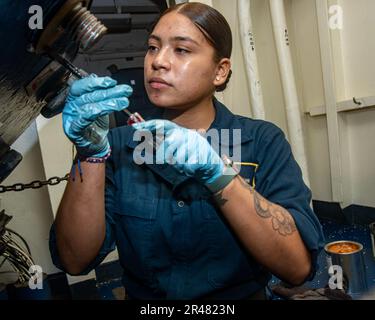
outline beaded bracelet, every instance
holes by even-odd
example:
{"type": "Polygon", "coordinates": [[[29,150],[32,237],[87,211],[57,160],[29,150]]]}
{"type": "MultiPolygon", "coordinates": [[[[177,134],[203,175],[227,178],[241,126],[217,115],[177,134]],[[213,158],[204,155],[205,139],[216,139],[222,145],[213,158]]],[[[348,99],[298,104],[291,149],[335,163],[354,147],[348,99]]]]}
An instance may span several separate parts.
{"type": "Polygon", "coordinates": [[[108,153],[103,157],[83,157],[78,155],[78,159],[82,162],[95,163],[103,163],[110,157],[111,153],[111,148],[110,148],[108,153]]]}
{"type": "Polygon", "coordinates": [[[94,157],[84,157],[77,154],[73,162],[71,173],[72,179],[74,183],[75,179],[75,167],[77,164],[81,182],[83,182],[83,172],[81,166],[81,162],[96,163],[103,163],[110,157],[111,153],[111,148],[110,148],[108,153],[103,157],[98,158],[94,157]]]}

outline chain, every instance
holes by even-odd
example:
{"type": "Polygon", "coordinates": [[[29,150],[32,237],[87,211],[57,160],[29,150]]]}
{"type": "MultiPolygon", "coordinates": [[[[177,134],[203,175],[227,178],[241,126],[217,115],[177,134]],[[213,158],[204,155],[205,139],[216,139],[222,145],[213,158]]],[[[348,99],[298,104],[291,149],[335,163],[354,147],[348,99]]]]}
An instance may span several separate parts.
{"type": "Polygon", "coordinates": [[[62,182],[63,181],[67,181],[69,177],[69,173],[68,173],[63,177],[52,177],[47,180],[36,180],[26,184],[22,183],[17,183],[10,186],[4,186],[0,185],[0,193],[4,193],[10,191],[15,191],[17,192],[22,191],[28,189],[38,189],[46,185],[50,185],[53,186],[58,184],[62,182]]]}
{"type": "MultiPolygon", "coordinates": [[[[63,177],[57,177],[57,176],[49,178],[48,180],[36,180],[26,184],[22,183],[17,183],[10,186],[6,186],[0,185],[0,194],[3,193],[10,191],[14,191],[16,192],[23,191],[27,189],[38,189],[42,187],[47,185],[54,186],[62,182],[63,181],[68,181],[70,174],[68,173],[63,177]]],[[[72,146],[72,161],[74,160],[75,148],[73,143],[72,146]]]]}

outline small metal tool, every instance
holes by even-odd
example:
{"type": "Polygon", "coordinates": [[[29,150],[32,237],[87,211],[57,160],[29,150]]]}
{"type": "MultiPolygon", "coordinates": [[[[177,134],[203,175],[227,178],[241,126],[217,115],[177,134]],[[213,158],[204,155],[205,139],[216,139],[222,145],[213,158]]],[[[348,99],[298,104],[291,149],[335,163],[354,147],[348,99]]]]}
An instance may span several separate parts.
{"type": "MultiPolygon", "coordinates": [[[[46,51],[50,58],[51,58],[69,71],[76,77],[79,79],[81,79],[88,76],[88,73],[72,64],[71,62],[51,48],[48,48],[46,51]]],[[[143,122],[145,121],[140,114],[136,112],[132,114],[129,110],[125,109],[123,111],[129,116],[127,123],[129,125],[135,124],[133,123],[143,122]]]]}

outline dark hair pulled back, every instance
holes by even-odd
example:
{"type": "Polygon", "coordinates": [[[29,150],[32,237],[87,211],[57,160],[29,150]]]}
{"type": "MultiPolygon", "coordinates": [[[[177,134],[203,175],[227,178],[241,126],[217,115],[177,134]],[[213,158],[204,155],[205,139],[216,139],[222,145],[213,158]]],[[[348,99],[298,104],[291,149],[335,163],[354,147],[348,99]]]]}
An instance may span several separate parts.
{"type": "MultiPolygon", "coordinates": [[[[151,32],[162,17],[169,13],[174,12],[181,14],[190,19],[200,30],[213,47],[215,51],[214,59],[217,64],[222,58],[231,58],[232,48],[232,33],[229,24],[223,15],[215,9],[207,5],[196,2],[190,2],[188,3],[184,3],[173,6],[164,11],[152,27],[151,32]]],[[[230,70],[225,83],[222,85],[217,87],[215,91],[220,92],[225,90],[232,74],[232,70],[230,70]]]]}

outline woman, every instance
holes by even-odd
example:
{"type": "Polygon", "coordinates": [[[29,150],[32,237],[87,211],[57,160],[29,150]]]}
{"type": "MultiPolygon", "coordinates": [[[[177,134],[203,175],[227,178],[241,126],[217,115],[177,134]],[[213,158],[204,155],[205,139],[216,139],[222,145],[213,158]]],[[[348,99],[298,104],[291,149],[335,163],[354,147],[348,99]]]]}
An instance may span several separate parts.
{"type": "Polygon", "coordinates": [[[183,299],[206,298],[241,299],[263,299],[265,287],[272,273],[291,284],[300,284],[314,275],[317,254],[324,243],[321,228],[310,206],[311,193],[302,181],[301,172],[292,155],[289,145],[280,129],[266,121],[258,121],[234,115],[214,98],[214,92],[224,90],[230,78],[232,41],[230,28],[224,17],[213,8],[199,3],[185,3],[171,8],[162,15],[151,32],[144,67],[145,85],[150,102],[162,111],[160,119],[114,129],[108,133],[107,113],[127,108],[131,87],[116,84],[113,79],[91,76],[74,83],[63,112],[63,122],[65,133],[76,146],[79,161],[69,181],[52,228],[50,246],[54,264],[71,274],[85,274],[99,264],[110,251],[117,247],[121,264],[124,269],[123,283],[129,296],[136,299],[183,299]],[[210,146],[207,139],[195,130],[214,130],[229,129],[230,137],[226,139],[219,135],[218,145],[232,151],[240,147],[242,164],[240,174],[210,146]],[[157,144],[156,163],[137,163],[136,151],[140,144],[136,134],[162,130],[164,138],[157,144]],[[233,135],[236,130],[242,132],[240,141],[233,135]],[[82,180],[75,178],[83,171],[82,180]]]}

